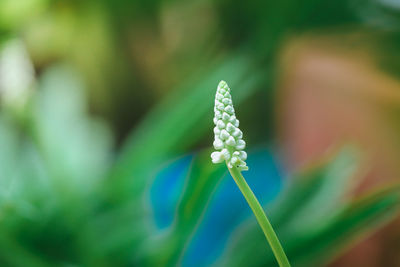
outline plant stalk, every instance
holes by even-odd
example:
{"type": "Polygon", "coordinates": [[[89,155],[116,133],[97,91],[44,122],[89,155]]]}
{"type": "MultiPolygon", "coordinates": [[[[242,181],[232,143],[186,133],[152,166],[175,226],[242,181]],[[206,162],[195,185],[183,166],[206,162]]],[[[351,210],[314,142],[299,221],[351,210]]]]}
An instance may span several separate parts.
{"type": "Polygon", "coordinates": [[[281,244],[261,205],[260,204],[241,173],[236,167],[231,168],[227,167],[230,173],[252,210],[259,224],[263,231],[266,238],[269,243],[277,261],[280,267],[290,267],[290,264],[281,244]]]}

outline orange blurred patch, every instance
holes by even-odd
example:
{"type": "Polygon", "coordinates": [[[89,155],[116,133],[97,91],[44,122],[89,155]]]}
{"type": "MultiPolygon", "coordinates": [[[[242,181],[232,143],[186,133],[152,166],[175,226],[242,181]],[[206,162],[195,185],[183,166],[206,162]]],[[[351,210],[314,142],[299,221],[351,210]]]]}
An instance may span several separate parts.
{"type": "MultiPolygon", "coordinates": [[[[290,168],[297,169],[319,158],[332,148],[344,143],[356,144],[362,151],[361,173],[363,174],[363,181],[357,193],[393,181],[399,181],[400,165],[398,161],[400,155],[398,111],[400,106],[400,81],[379,68],[380,56],[370,44],[371,35],[356,32],[348,34],[310,34],[290,39],[282,50],[280,57],[280,74],[278,96],[278,128],[280,140],[290,168]]],[[[398,220],[358,245],[332,264],[332,266],[399,266],[392,262],[388,263],[386,259],[399,259],[396,250],[390,249],[396,247],[400,237],[398,220]]]]}

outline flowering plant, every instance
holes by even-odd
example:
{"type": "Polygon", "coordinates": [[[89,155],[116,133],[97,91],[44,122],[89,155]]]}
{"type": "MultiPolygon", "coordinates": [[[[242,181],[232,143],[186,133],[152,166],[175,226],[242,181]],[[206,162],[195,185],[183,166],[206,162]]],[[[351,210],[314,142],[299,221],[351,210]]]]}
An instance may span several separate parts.
{"type": "Polygon", "coordinates": [[[214,115],[214,122],[215,126],[214,130],[215,138],[213,144],[214,148],[219,151],[212,152],[211,157],[213,163],[222,163],[225,159],[229,171],[252,210],[269,243],[280,266],[291,266],[279,240],[262,207],[240,172],[248,169],[246,164],[247,154],[243,150],[245,147],[245,142],[242,138],[243,134],[239,128],[239,121],[236,117],[230,92],[230,89],[225,81],[221,81],[218,86],[215,98],[214,115]]]}

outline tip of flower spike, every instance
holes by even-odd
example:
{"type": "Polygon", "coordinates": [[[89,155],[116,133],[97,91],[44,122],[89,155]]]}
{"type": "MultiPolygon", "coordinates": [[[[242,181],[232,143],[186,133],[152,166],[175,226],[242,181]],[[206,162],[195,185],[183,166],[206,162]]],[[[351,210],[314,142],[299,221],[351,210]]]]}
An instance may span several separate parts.
{"type": "Polygon", "coordinates": [[[228,85],[226,81],[222,80],[221,80],[218,85],[218,89],[224,89],[230,91],[228,85]]]}
{"type": "Polygon", "coordinates": [[[218,87],[223,87],[228,84],[225,82],[227,81],[221,80],[218,85],[218,87]]]}

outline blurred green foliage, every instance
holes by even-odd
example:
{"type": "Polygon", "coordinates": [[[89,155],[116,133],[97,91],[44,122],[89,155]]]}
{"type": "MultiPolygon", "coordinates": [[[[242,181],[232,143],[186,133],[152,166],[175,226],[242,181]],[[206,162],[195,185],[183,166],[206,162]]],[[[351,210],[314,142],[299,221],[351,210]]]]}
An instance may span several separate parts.
{"type": "MultiPolygon", "coordinates": [[[[144,165],[138,174],[135,165],[125,166],[126,171],[121,174],[114,172],[110,157],[111,135],[104,125],[88,116],[79,80],[67,67],[59,66],[45,73],[40,84],[42,88],[29,104],[25,121],[17,121],[9,114],[3,113],[1,119],[1,178],[2,185],[1,216],[0,261],[7,266],[46,266],[74,264],[88,266],[175,266],[180,260],[193,232],[202,220],[204,211],[209,208],[207,203],[226,173],[225,167],[209,164],[209,150],[196,155],[185,179],[187,183],[178,204],[175,222],[166,235],[159,236],[158,231],[151,226],[154,219],[143,196],[148,194],[149,188],[142,179],[146,172],[150,175],[156,165],[144,165]],[[125,174],[131,172],[132,193],[121,198],[109,194],[110,190],[116,194],[125,184],[125,174]]],[[[346,149],[340,152],[334,160],[326,160],[306,171],[287,185],[278,199],[267,206],[267,211],[294,266],[308,266],[331,258],[343,247],[394,216],[398,207],[400,190],[394,188],[372,193],[357,201],[349,197],[349,193],[357,183],[352,179],[356,166],[353,150],[346,149]]],[[[253,218],[239,232],[233,232],[232,241],[215,264],[219,266],[254,266],[274,264],[274,259],[258,226],[253,218]]],[[[167,116],[171,117],[180,116],[169,111],[157,117],[167,116]]],[[[164,139],[163,143],[174,143],[174,139],[164,139]]],[[[131,152],[135,158],[141,156],[131,152]]],[[[154,129],[160,124],[153,124],[154,129]]]]}

